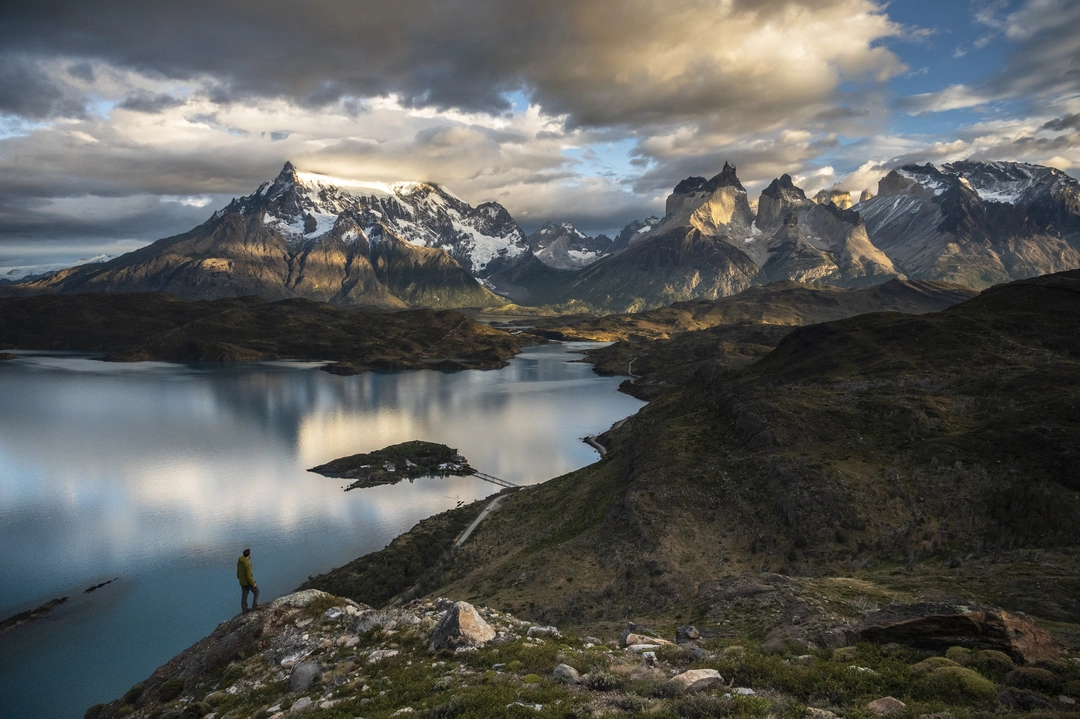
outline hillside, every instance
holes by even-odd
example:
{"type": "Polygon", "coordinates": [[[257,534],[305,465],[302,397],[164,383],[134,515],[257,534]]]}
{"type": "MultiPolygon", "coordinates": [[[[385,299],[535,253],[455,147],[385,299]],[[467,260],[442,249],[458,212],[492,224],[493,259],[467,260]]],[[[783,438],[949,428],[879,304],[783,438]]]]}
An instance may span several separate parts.
{"type": "MultiPolygon", "coordinates": [[[[760,360],[742,352],[746,342],[763,344],[760,335],[714,344],[680,376],[671,355],[659,369],[679,378],[655,390],[652,402],[636,415],[599,438],[608,450],[604,461],[508,496],[472,536],[466,549],[430,562],[424,592],[450,594],[503,608],[534,620],[594,624],[628,616],[729,621],[762,633],[790,631],[795,613],[801,635],[814,638],[823,600],[856,588],[869,600],[892,597],[986,600],[1057,622],[1080,623],[1080,573],[1074,550],[1080,542],[1080,332],[1080,271],[1001,285],[942,312],[913,316],[882,312],[793,330],[760,360]],[[779,614],[746,613],[753,605],[732,603],[746,585],[761,585],[763,572],[806,578],[802,591],[784,590],[779,614]]],[[[335,585],[338,592],[362,601],[373,589],[358,575],[351,586],[335,585]]],[[[646,368],[649,355],[677,339],[641,345],[646,368]]]]}
{"type": "MultiPolygon", "coordinates": [[[[85,719],[179,719],[306,716],[315,718],[418,716],[437,718],[647,716],[663,719],[701,719],[709,717],[831,719],[904,710],[904,714],[1031,716],[1028,712],[1067,711],[1080,693],[1080,666],[1043,657],[1038,667],[1018,666],[1023,658],[999,631],[981,641],[1004,642],[985,649],[975,637],[957,638],[959,644],[933,649],[865,643],[798,654],[786,649],[716,636],[715,630],[683,625],[672,633],[658,633],[635,624],[604,638],[578,635],[516,618],[510,613],[441,598],[380,610],[317,591],[302,591],[277,599],[262,610],[233,617],[112,702],[88,708],[85,719]]],[[[1021,636],[1045,639],[1045,634],[1016,618],[990,608],[956,616],[1004,621],[1021,636]]],[[[846,625],[865,633],[889,613],[871,611],[862,623],[846,625]]]]}
{"type": "Polygon", "coordinates": [[[512,335],[479,323],[457,312],[419,309],[396,312],[367,312],[341,309],[308,300],[296,299],[271,302],[255,297],[190,302],[165,294],[113,293],[0,298],[0,348],[39,350],[70,350],[107,353],[108,359],[123,361],[155,360],[222,361],[278,359],[305,359],[334,361],[326,370],[341,374],[351,374],[369,369],[472,368],[499,368],[524,346],[539,341],[529,335],[512,335]]]}
{"type": "Polygon", "coordinates": [[[915,314],[940,310],[974,296],[976,291],[961,286],[938,282],[892,280],[871,288],[844,289],[837,286],[781,281],[747,289],[735,295],[713,299],[695,299],[637,313],[533,319],[525,322],[534,332],[553,339],[606,341],[667,339],[679,333],[744,322],[789,326],[824,322],[875,311],[894,311],[915,314]]]}

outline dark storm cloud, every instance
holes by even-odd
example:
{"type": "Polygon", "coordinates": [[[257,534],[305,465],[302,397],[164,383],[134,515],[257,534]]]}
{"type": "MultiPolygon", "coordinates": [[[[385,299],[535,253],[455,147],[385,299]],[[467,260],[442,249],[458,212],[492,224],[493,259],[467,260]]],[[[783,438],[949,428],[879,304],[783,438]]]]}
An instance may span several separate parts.
{"type": "Polygon", "coordinates": [[[56,117],[85,117],[85,97],[65,84],[46,69],[41,62],[18,52],[0,52],[0,114],[11,114],[34,120],[56,117]]]}
{"type": "Polygon", "coordinates": [[[1060,118],[1046,122],[1040,129],[1061,132],[1071,129],[1080,130],[1080,113],[1069,113],[1060,118]]]}
{"type": "Polygon", "coordinates": [[[17,243],[34,238],[47,238],[51,241],[65,241],[80,244],[93,244],[103,239],[136,238],[144,240],[173,234],[177,227],[189,228],[206,221],[219,203],[228,200],[222,196],[207,197],[207,205],[201,207],[147,195],[107,199],[91,196],[73,197],[58,201],[45,201],[35,198],[3,197],[0,201],[0,243],[7,244],[17,243]],[[107,223],[100,220],[102,209],[112,215],[107,223]]]}
{"type": "Polygon", "coordinates": [[[157,114],[164,110],[185,104],[185,100],[163,93],[153,93],[142,91],[130,96],[116,106],[121,109],[152,114],[157,114]]]}
{"type": "MultiPolygon", "coordinates": [[[[842,76],[883,76],[901,69],[895,57],[875,42],[898,31],[870,0],[762,0],[719,3],[714,0],[591,0],[469,0],[373,2],[266,0],[193,0],[181,4],[118,0],[91,3],[41,0],[8,5],[0,32],[0,45],[44,58],[58,56],[99,61],[150,75],[182,80],[209,79],[215,101],[232,102],[251,97],[285,97],[301,105],[320,107],[347,98],[398,94],[404,105],[504,113],[511,109],[506,92],[528,90],[548,112],[567,115],[572,126],[637,125],[694,118],[704,113],[720,113],[736,124],[781,120],[801,104],[830,96],[842,76]],[[799,63],[784,62],[785,36],[799,49],[799,63]],[[778,41],[742,43],[764,29],[778,41]],[[813,33],[814,22],[832,31],[813,33]],[[766,76],[762,63],[775,58],[766,76]]],[[[50,107],[39,102],[32,111],[39,115],[50,107]]]]}

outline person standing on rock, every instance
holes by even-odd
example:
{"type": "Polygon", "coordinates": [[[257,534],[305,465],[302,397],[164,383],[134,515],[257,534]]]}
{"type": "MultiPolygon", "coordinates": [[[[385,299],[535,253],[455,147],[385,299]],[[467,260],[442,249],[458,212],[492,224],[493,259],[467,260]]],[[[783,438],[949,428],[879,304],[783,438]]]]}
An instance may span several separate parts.
{"type": "Polygon", "coordinates": [[[242,554],[239,558],[237,564],[237,575],[242,591],[241,607],[244,614],[249,611],[247,604],[249,591],[253,593],[252,605],[251,610],[258,610],[259,589],[254,579],[252,565],[250,558],[250,548],[245,548],[242,554]]]}

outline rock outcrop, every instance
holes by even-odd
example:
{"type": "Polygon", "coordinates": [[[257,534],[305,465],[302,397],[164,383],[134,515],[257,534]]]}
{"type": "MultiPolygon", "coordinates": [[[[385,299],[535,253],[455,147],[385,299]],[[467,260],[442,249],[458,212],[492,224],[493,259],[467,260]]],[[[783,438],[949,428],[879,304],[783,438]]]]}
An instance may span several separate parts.
{"type": "Polygon", "coordinates": [[[1021,618],[996,608],[930,604],[917,604],[890,608],[871,614],[853,630],[853,639],[884,643],[893,642],[910,646],[929,649],[942,649],[954,646],[1001,651],[1020,661],[1032,663],[1059,659],[1059,651],[1049,634],[1021,618]]]}

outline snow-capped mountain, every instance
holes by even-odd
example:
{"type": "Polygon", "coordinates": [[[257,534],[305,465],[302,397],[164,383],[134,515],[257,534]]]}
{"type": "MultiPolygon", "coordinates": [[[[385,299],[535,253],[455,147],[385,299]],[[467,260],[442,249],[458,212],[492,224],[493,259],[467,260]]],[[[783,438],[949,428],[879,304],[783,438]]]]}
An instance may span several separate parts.
{"type": "Polygon", "coordinates": [[[635,220],[626,225],[614,240],[610,251],[613,253],[618,251],[635,241],[639,240],[654,228],[660,224],[661,218],[654,216],[650,216],[642,220],[635,220]]]}
{"type": "Polygon", "coordinates": [[[254,294],[270,299],[302,297],[344,306],[407,307],[481,307],[506,303],[493,289],[523,304],[584,303],[597,310],[630,311],[698,297],[715,298],[767,282],[785,279],[862,287],[898,278],[946,280],[978,289],[1004,281],[1080,267],[1080,183],[1056,169],[1018,163],[963,161],[944,165],[905,165],[881,178],[876,197],[865,191],[852,209],[842,209],[851,196],[836,188],[809,199],[787,174],[775,179],[753,204],[731,164],[712,178],[690,177],[678,183],[667,199],[665,216],[632,222],[614,239],[588,236],[567,223],[549,223],[527,238],[503,206],[489,202],[473,207],[434,183],[364,183],[302,172],[287,163],[277,177],[220,210],[199,227],[116,258],[59,271],[48,277],[0,285],[2,295],[115,291],[164,291],[195,300],[254,294]]]}
{"type": "Polygon", "coordinates": [[[346,306],[401,308],[409,306],[470,307],[502,304],[506,301],[482,286],[460,263],[464,262],[480,274],[489,270],[502,257],[520,255],[527,250],[521,231],[502,207],[491,202],[475,209],[434,184],[412,183],[388,185],[354,182],[334,182],[325,177],[299,172],[288,162],[277,177],[250,195],[235,199],[205,223],[184,234],[162,240],[111,261],[64,270],[47,279],[6,288],[6,294],[151,291],[172,293],[187,299],[212,299],[252,294],[273,300],[300,297],[346,306]]]}
{"type": "Polygon", "coordinates": [[[932,165],[907,165],[891,172],[879,182],[878,195],[855,206],[866,224],[870,239],[913,279],[941,279],[981,289],[997,283],[1080,267],[1080,182],[1053,168],[1007,162],[990,163],[966,161],[936,167],[932,165]]]}
{"type": "Polygon", "coordinates": [[[527,238],[528,246],[539,260],[550,267],[562,270],[578,269],[593,263],[610,252],[613,240],[604,235],[591,237],[580,231],[568,222],[557,223],[548,222],[527,238]]]}
{"type": "Polygon", "coordinates": [[[522,254],[528,246],[524,234],[504,207],[494,202],[484,203],[474,208],[444,188],[431,183],[405,182],[387,184],[346,180],[296,170],[291,163],[287,163],[275,180],[265,183],[252,195],[238,199],[219,213],[236,212],[243,214],[263,211],[265,224],[281,233],[291,244],[298,245],[326,236],[340,221],[354,224],[370,240],[386,231],[415,246],[444,249],[464,268],[480,278],[486,276],[497,259],[510,260],[522,254]]]}
{"type": "Polygon", "coordinates": [[[47,278],[62,270],[81,265],[103,263],[112,259],[116,256],[102,253],[93,257],[80,259],[73,263],[68,262],[6,267],[0,267],[0,285],[11,284],[47,278]]]}
{"type": "Polygon", "coordinates": [[[1056,169],[1013,163],[986,163],[967,161],[941,166],[903,166],[880,180],[877,196],[865,191],[852,209],[844,209],[851,196],[840,189],[818,194],[813,201],[785,174],[763,189],[754,210],[732,165],[710,179],[691,177],[677,184],[667,201],[664,219],[622,232],[612,254],[569,276],[543,298],[558,303],[581,300],[601,310],[630,311],[698,297],[711,298],[736,293],[750,286],[785,279],[850,287],[876,285],[894,278],[946,280],[978,289],[1000,282],[1080,267],[1080,183],[1056,169]]]}

